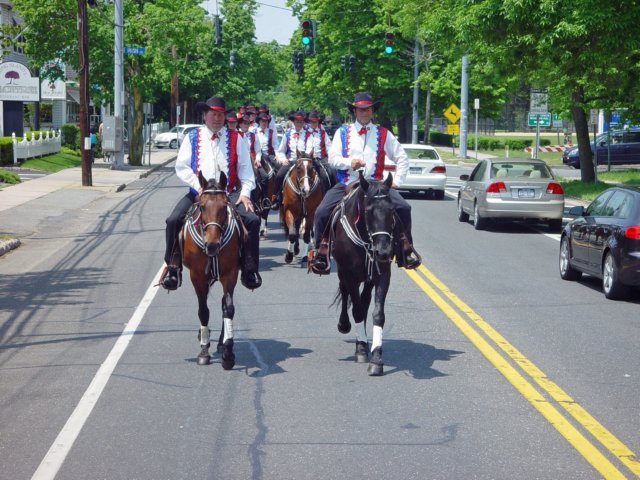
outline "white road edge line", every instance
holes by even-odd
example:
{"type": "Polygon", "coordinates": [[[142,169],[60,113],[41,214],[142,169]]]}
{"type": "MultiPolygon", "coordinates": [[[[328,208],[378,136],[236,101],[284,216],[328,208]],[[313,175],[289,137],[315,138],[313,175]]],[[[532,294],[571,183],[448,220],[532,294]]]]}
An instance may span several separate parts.
{"type": "MultiPolygon", "coordinates": [[[[50,480],[54,479],[77,438],[87,419],[91,413],[115,368],[130,342],[147,310],[160,287],[155,286],[155,280],[150,285],[111,351],[100,367],[89,386],[32,477],[32,480],[50,480]]],[[[161,273],[163,266],[153,279],[158,279],[161,273]]]]}

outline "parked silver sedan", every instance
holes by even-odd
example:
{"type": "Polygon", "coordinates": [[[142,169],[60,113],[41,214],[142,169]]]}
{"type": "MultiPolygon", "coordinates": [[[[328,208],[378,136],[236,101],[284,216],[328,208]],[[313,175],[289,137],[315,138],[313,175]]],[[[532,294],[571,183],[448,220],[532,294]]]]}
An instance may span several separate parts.
{"type": "Polygon", "coordinates": [[[514,159],[502,158],[482,160],[478,163],[470,175],[461,175],[459,179],[464,182],[458,194],[458,219],[462,222],[467,222],[472,215],[475,229],[485,229],[489,219],[533,219],[546,222],[551,232],[557,233],[561,232],[564,206],[564,192],[560,184],[554,180],[552,172],[543,160],[529,159],[514,159]]]}

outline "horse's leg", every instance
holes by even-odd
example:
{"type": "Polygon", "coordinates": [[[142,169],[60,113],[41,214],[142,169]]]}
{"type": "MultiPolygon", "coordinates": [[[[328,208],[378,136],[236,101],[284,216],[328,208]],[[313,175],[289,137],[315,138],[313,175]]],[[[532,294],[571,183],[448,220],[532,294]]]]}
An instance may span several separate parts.
{"type": "Polygon", "coordinates": [[[222,344],[221,361],[223,369],[228,370],[232,369],[235,364],[235,356],[233,352],[234,341],[233,338],[233,319],[235,311],[232,292],[227,291],[224,295],[222,299],[223,331],[221,332],[222,338],[222,344]]]}
{"type": "Polygon", "coordinates": [[[300,259],[301,267],[306,267],[308,260],[308,255],[310,239],[310,229],[309,225],[312,225],[312,219],[310,223],[309,218],[304,218],[301,227],[302,231],[303,243],[302,248],[300,251],[300,259]]]}
{"type": "Polygon", "coordinates": [[[294,247],[297,236],[297,231],[292,212],[288,209],[285,213],[285,222],[287,226],[286,231],[288,238],[289,243],[287,252],[285,256],[285,262],[288,264],[292,262],[294,255],[294,247]]]}
{"type": "Polygon", "coordinates": [[[341,297],[341,312],[339,317],[339,321],[337,327],[339,332],[343,334],[349,333],[351,329],[351,324],[349,319],[348,310],[348,292],[345,285],[342,279],[339,284],[339,289],[341,297]]]}
{"type": "Polygon", "coordinates": [[[300,231],[301,225],[301,221],[299,221],[301,220],[295,221],[294,227],[295,235],[294,252],[293,250],[294,255],[298,256],[300,252],[299,243],[300,231]]]}
{"type": "Polygon", "coordinates": [[[384,304],[389,287],[391,274],[390,266],[388,264],[381,273],[375,286],[375,293],[373,317],[373,338],[371,348],[371,357],[367,373],[371,376],[379,376],[383,374],[383,367],[384,363],[382,359],[382,335],[385,322],[384,304]]]}
{"type": "Polygon", "coordinates": [[[209,350],[210,342],[210,330],[208,327],[210,313],[207,304],[207,299],[209,287],[206,277],[191,274],[191,279],[195,289],[198,300],[198,316],[201,324],[198,336],[201,348],[197,361],[198,365],[208,365],[210,362],[209,350]]]}

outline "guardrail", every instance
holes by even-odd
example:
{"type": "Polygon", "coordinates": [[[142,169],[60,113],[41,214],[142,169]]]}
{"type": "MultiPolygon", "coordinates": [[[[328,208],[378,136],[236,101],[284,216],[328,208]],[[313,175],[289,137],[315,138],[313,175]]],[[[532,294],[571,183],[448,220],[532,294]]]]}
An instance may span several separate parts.
{"type": "Polygon", "coordinates": [[[17,141],[15,133],[12,134],[13,146],[13,156],[14,164],[18,164],[18,159],[27,159],[46,155],[59,152],[61,149],[61,131],[60,130],[53,132],[46,131],[44,138],[41,131],[38,132],[38,137],[36,140],[36,134],[32,132],[30,141],[27,139],[29,131],[27,132],[21,141],[17,141]]]}

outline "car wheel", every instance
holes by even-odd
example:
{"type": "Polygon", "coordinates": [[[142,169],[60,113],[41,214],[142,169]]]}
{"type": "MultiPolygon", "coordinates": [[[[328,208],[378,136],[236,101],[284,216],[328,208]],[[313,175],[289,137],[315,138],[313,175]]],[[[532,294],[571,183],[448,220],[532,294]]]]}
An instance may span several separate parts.
{"type": "Polygon", "coordinates": [[[579,280],[582,276],[582,272],[575,269],[571,266],[570,261],[569,240],[566,236],[562,238],[560,246],[559,263],[559,269],[561,278],[565,280],[572,281],[579,280]]]}
{"type": "Polygon", "coordinates": [[[548,229],[550,233],[561,233],[562,229],[562,219],[553,219],[548,221],[548,229]]]}
{"type": "Polygon", "coordinates": [[[177,147],[177,140],[173,139],[175,140],[171,140],[169,144],[169,148],[174,149],[177,147]]]}
{"type": "Polygon", "coordinates": [[[619,278],[619,274],[612,254],[610,252],[606,254],[603,264],[602,275],[603,273],[603,290],[607,299],[620,299],[625,298],[628,294],[628,287],[620,282],[619,278]]]}
{"type": "Polygon", "coordinates": [[[474,228],[477,230],[482,230],[486,228],[488,220],[485,218],[481,217],[478,206],[477,202],[476,201],[474,208],[474,228]]]}
{"type": "Polygon", "coordinates": [[[445,195],[445,194],[444,190],[435,190],[433,191],[434,199],[437,200],[443,200],[445,195]]]}
{"type": "Polygon", "coordinates": [[[458,220],[461,222],[468,222],[469,218],[469,214],[463,211],[461,200],[462,199],[458,198],[458,203],[457,207],[458,213],[458,220]]]}

